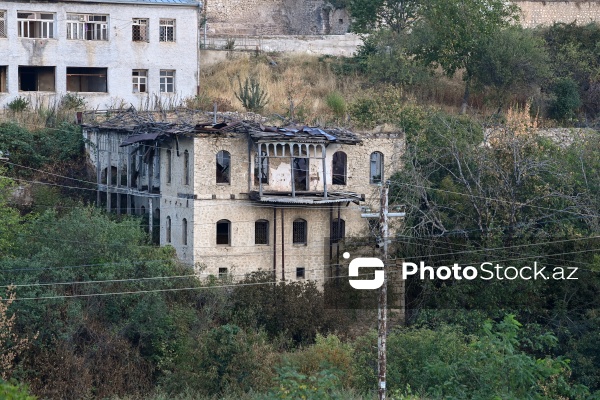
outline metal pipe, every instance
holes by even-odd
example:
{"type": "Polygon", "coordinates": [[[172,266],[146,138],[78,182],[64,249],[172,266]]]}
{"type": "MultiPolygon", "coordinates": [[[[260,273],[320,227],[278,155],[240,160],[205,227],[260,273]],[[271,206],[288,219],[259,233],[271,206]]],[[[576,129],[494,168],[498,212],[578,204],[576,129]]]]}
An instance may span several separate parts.
{"type": "Polygon", "coordinates": [[[276,222],[277,209],[275,206],[273,209],[273,280],[276,281],[276,272],[277,242],[277,220],[276,222]]]}
{"type": "Polygon", "coordinates": [[[282,266],[282,280],[285,281],[285,260],[284,245],[285,247],[284,233],[285,229],[284,228],[284,208],[281,208],[281,226],[282,230],[281,234],[282,238],[282,262],[281,260],[282,266]]]}

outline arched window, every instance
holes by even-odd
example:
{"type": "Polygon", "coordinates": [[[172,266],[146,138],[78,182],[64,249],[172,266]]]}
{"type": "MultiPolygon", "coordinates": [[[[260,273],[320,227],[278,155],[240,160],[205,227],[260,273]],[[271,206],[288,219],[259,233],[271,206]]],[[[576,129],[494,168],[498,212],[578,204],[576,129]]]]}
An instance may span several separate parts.
{"type": "Polygon", "coordinates": [[[171,243],[171,220],[170,216],[167,216],[166,221],[166,241],[167,243],[171,243]]]}
{"type": "Polygon", "coordinates": [[[166,169],[167,183],[171,183],[172,177],[172,157],[171,150],[167,150],[166,153],[166,169]]]}
{"type": "Polygon", "coordinates": [[[383,154],[379,152],[373,152],[370,157],[370,184],[378,184],[382,182],[384,178],[383,175],[383,154]]]}
{"type": "Polygon", "coordinates": [[[140,209],[140,213],[141,215],[145,215],[146,214],[146,210],[145,206],[142,205],[140,209]]]}
{"type": "Polygon", "coordinates": [[[189,154],[188,150],[185,150],[184,155],[184,184],[189,186],[190,182],[190,165],[189,154]]]}
{"type": "Polygon", "coordinates": [[[296,219],[293,223],[293,244],[307,244],[307,222],[303,219],[296,219]]]}
{"type": "Polygon", "coordinates": [[[332,184],[339,185],[347,185],[347,178],[346,174],[347,168],[347,154],[341,151],[337,151],[333,156],[332,165],[332,184]]]}
{"type": "Polygon", "coordinates": [[[216,183],[230,183],[230,153],[226,151],[222,150],[217,153],[216,160],[216,183]]]}
{"type": "Polygon", "coordinates": [[[269,244],[269,222],[266,220],[257,220],[255,223],[255,244],[260,245],[264,245],[269,244]]]}
{"type": "Polygon", "coordinates": [[[345,238],[345,221],[342,219],[335,219],[332,221],[331,232],[331,239],[333,243],[336,243],[345,238]]]}
{"type": "Polygon", "coordinates": [[[184,218],[182,221],[182,243],[183,245],[187,245],[188,243],[188,224],[187,219],[184,218]]]}
{"type": "Polygon", "coordinates": [[[219,220],[216,225],[216,245],[231,245],[231,222],[228,220],[219,220]]]}

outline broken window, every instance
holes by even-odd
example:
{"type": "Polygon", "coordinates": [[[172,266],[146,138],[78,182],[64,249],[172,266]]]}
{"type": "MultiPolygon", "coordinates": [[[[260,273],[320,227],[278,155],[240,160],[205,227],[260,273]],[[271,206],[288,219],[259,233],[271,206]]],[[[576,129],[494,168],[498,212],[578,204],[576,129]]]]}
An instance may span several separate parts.
{"type": "Polygon", "coordinates": [[[107,68],[70,67],[66,67],[67,87],[67,91],[72,92],[107,92],[107,68]]]}
{"type": "Polygon", "coordinates": [[[217,153],[216,160],[216,183],[230,183],[230,153],[222,150],[217,153]]]}
{"type": "Polygon", "coordinates": [[[341,151],[337,151],[339,152],[334,153],[332,163],[332,184],[339,185],[346,185],[347,183],[346,177],[347,165],[347,158],[346,153],[341,151]]]}
{"type": "Polygon", "coordinates": [[[4,10],[0,10],[0,38],[5,38],[7,37],[6,20],[6,11],[4,10]]]}
{"type": "Polygon", "coordinates": [[[166,153],[166,167],[167,183],[171,183],[172,177],[172,159],[171,150],[167,150],[166,153]]]}
{"type": "Polygon", "coordinates": [[[175,42],[175,19],[160,19],[159,25],[160,23],[159,40],[162,42],[175,42]]]}
{"type": "Polygon", "coordinates": [[[184,218],[182,221],[182,243],[183,245],[187,245],[188,243],[188,226],[187,219],[184,218]]]}
{"type": "Polygon", "coordinates": [[[46,39],[54,37],[54,25],[55,15],[54,13],[34,12],[29,12],[22,11],[17,12],[18,32],[18,36],[24,38],[35,38],[46,39]]]}
{"type": "Polygon", "coordinates": [[[230,230],[231,222],[228,220],[219,220],[216,225],[216,245],[230,245],[230,230]]]}
{"type": "Polygon", "coordinates": [[[71,14],[67,13],[67,39],[76,40],[101,40],[105,41],[108,40],[108,15],[80,14],[71,14]]]}
{"type": "Polygon", "coordinates": [[[307,222],[302,219],[296,219],[293,223],[293,244],[302,244],[307,245],[307,222]]]}
{"type": "Polygon", "coordinates": [[[218,270],[219,279],[220,278],[224,278],[226,277],[228,273],[228,269],[225,267],[220,267],[218,270]]]}
{"type": "Polygon", "coordinates": [[[309,159],[305,158],[293,158],[293,173],[295,189],[296,190],[304,191],[308,190],[308,169],[309,159]]]}
{"type": "Polygon", "coordinates": [[[147,93],[147,70],[132,70],[133,93],[147,93]]]}
{"type": "Polygon", "coordinates": [[[332,221],[331,232],[331,237],[332,243],[336,243],[345,238],[345,221],[342,219],[335,219],[332,221]]]}
{"type": "Polygon", "coordinates": [[[262,163],[260,173],[261,179],[261,183],[268,184],[269,168],[269,160],[266,156],[266,152],[262,152],[262,157],[258,157],[258,154],[255,158],[254,169],[254,180],[256,185],[260,184],[259,183],[259,163],[262,163]]]}
{"type": "Polygon", "coordinates": [[[383,178],[383,154],[379,152],[373,152],[370,157],[370,184],[378,184],[382,182],[383,178]]]}
{"type": "Polygon", "coordinates": [[[19,91],[55,91],[55,67],[45,67],[23,66],[19,66],[18,72],[19,78],[19,91]]]}
{"type": "Polygon", "coordinates": [[[255,222],[255,244],[260,245],[265,245],[269,243],[269,222],[266,220],[259,220],[255,222]]]}
{"type": "Polygon", "coordinates": [[[190,176],[189,165],[190,167],[189,158],[189,154],[188,150],[185,150],[184,155],[184,183],[185,185],[189,185],[190,181],[190,176]]]}
{"type": "Polygon", "coordinates": [[[149,33],[148,28],[149,23],[148,19],[134,18],[132,21],[132,41],[139,41],[148,42],[149,38],[148,33],[149,33]]]}
{"type": "Polygon", "coordinates": [[[7,92],[7,76],[8,66],[0,66],[0,92],[7,92]]]}
{"type": "Polygon", "coordinates": [[[296,270],[296,278],[299,279],[305,279],[305,268],[303,267],[297,267],[296,270]]]}
{"type": "Polygon", "coordinates": [[[174,85],[175,87],[175,70],[160,70],[160,92],[165,93],[175,93],[174,85]]]}
{"type": "Polygon", "coordinates": [[[171,218],[168,216],[167,215],[166,222],[166,241],[167,243],[171,243],[171,228],[172,230],[171,223],[171,218]]]}

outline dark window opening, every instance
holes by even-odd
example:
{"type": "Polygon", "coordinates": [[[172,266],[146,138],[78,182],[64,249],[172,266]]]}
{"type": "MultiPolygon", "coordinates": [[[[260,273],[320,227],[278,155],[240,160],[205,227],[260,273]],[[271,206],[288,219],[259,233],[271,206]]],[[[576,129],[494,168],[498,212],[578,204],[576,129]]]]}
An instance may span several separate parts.
{"type": "Polygon", "coordinates": [[[269,243],[269,225],[268,221],[264,220],[259,220],[255,222],[255,244],[259,245],[265,245],[269,243]]]}
{"type": "Polygon", "coordinates": [[[67,91],[72,92],[107,92],[107,68],[98,68],[76,67],[67,67],[66,71],[67,77],[67,91]]]}
{"type": "Polygon", "coordinates": [[[132,22],[132,41],[141,41],[148,42],[148,20],[146,19],[134,18],[132,22]]]}
{"type": "Polygon", "coordinates": [[[295,190],[306,191],[309,187],[308,176],[308,172],[309,158],[293,158],[293,169],[295,190]]]}
{"type": "Polygon", "coordinates": [[[185,185],[189,185],[190,180],[190,176],[189,165],[190,167],[189,158],[189,152],[186,150],[185,149],[184,156],[184,183],[185,185]]]}
{"type": "Polygon", "coordinates": [[[167,150],[166,153],[166,167],[167,183],[171,183],[172,177],[172,159],[171,150],[167,150]]]}
{"type": "Polygon", "coordinates": [[[307,222],[302,219],[296,219],[293,223],[293,244],[307,244],[307,222]]]}
{"type": "Polygon", "coordinates": [[[171,223],[171,218],[168,216],[167,215],[166,222],[166,241],[167,243],[171,243],[171,228],[172,230],[171,223]]]}
{"type": "Polygon", "coordinates": [[[216,183],[230,183],[230,153],[226,151],[218,151],[216,159],[216,183]]]}
{"type": "Polygon", "coordinates": [[[335,219],[332,221],[331,234],[331,238],[333,243],[336,243],[345,238],[345,221],[342,219],[335,219]]]}
{"type": "Polygon", "coordinates": [[[269,174],[269,160],[266,156],[266,152],[262,152],[262,156],[260,157],[256,156],[254,166],[254,181],[257,186],[259,183],[259,163],[261,163],[261,168],[260,172],[261,178],[261,183],[268,184],[269,178],[268,180],[269,174]]]}
{"type": "Polygon", "coordinates": [[[187,245],[188,243],[188,224],[187,219],[184,218],[182,221],[182,241],[183,245],[187,245]]]}
{"type": "Polygon", "coordinates": [[[229,220],[219,220],[216,225],[216,245],[230,245],[230,228],[231,224],[229,220]]]}
{"type": "Polygon", "coordinates": [[[341,151],[337,151],[339,152],[334,153],[332,163],[332,184],[341,185],[346,185],[347,183],[346,175],[347,167],[347,157],[345,153],[341,151]]]}
{"type": "Polygon", "coordinates": [[[223,278],[227,276],[228,272],[228,268],[224,267],[220,267],[218,271],[219,278],[223,278]]]}
{"type": "Polygon", "coordinates": [[[343,24],[344,23],[344,19],[340,18],[339,20],[339,24],[343,24]]]}
{"type": "Polygon", "coordinates": [[[380,184],[383,180],[383,154],[379,152],[373,152],[370,157],[370,184],[380,184]]]}
{"type": "Polygon", "coordinates": [[[19,91],[55,91],[55,67],[43,67],[23,66],[19,66],[19,91]]]}
{"type": "Polygon", "coordinates": [[[305,268],[303,267],[299,267],[297,268],[296,269],[296,278],[299,279],[305,279],[305,268]]]}
{"type": "Polygon", "coordinates": [[[0,66],[0,92],[7,92],[7,73],[8,67],[6,66],[0,66]]]}

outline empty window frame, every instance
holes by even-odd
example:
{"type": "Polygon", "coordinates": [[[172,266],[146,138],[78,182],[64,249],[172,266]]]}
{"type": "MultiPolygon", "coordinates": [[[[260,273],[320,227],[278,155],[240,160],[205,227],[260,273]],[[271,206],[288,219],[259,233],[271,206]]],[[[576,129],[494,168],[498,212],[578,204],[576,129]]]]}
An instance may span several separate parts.
{"type": "Polygon", "coordinates": [[[160,70],[160,93],[175,93],[175,70],[160,70]]]}
{"type": "Polygon", "coordinates": [[[159,26],[160,24],[159,31],[159,41],[164,42],[175,42],[175,19],[160,19],[159,26]]]}
{"type": "Polygon", "coordinates": [[[132,21],[132,41],[145,42],[149,42],[149,32],[148,27],[149,23],[148,19],[140,18],[134,18],[132,21]]]}
{"type": "Polygon", "coordinates": [[[293,167],[294,184],[295,190],[304,191],[309,189],[308,173],[309,163],[309,158],[293,158],[293,167]]]}
{"type": "Polygon", "coordinates": [[[332,243],[336,243],[345,238],[345,221],[342,219],[335,219],[332,221],[331,232],[331,237],[332,243]]]}
{"type": "Polygon", "coordinates": [[[0,38],[6,38],[7,36],[6,16],[6,10],[0,10],[0,38]]]}
{"type": "Polygon", "coordinates": [[[172,181],[172,155],[171,150],[167,150],[166,153],[166,177],[167,183],[171,183],[172,181]]]}
{"type": "Polygon", "coordinates": [[[8,66],[0,66],[0,92],[7,92],[7,82],[8,70],[8,66]]]}
{"type": "Polygon", "coordinates": [[[265,245],[269,244],[269,222],[266,220],[257,220],[255,223],[255,245],[265,245]]]}
{"type": "Polygon", "coordinates": [[[220,267],[218,270],[218,274],[219,278],[225,278],[227,276],[228,272],[228,268],[224,267],[220,267]]]}
{"type": "Polygon", "coordinates": [[[19,86],[19,91],[55,91],[55,67],[24,66],[18,66],[19,86]]]}
{"type": "Polygon", "coordinates": [[[378,152],[373,152],[370,157],[370,184],[380,184],[383,180],[383,163],[384,157],[382,153],[378,152]]]}
{"type": "Polygon", "coordinates": [[[132,82],[133,86],[132,89],[133,93],[147,93],[147,82],[148,70],[132,70],[132,82]]]}
{"type": "Polygon", "coordinates": [[[303,267],[297,267],[296,270],[296,279],[305,279],[305,268],[303,267]]]}
{"type": "Polygon", "coordinates": [[[332,184],[339,185],[347,185],[347,154],[341,151],[337,151],[333,156],[332,165],[332,184]]]}
{"type": "Polygon", "coordinates": [[[70,67],[66,68],[67,91],[72,92],[107,92],[107,68],[70,67]]]}
{"type": "Polygon", "coordinates": [[[76,40],[83,40],[106,41],[108,40],[108,15],[80,14],[75,14],[67,13],[67,39],[76,40]]]}
{"type": "Polygon", "coordinates": [[[303,219],[297,219],[293,221],[293,244],[302,244],[307,245],[307,222],[303,219]]]}
{"type": "Polygon", "coordinates": [[[231,222],[228,220],[219,220],[216,225],[216,245],[231,245],[231,222]]]}
{"type": "Polygon", "coordinates": [[[170,216],[167,216],[166,221],[166,241],[167,243],[171,243],[172,240],[171,235],[172,226],[171,224],[171,220],[170,216]]]}
{"type": "Polygon", "coordinates": [[[188,243],[188,224],[187,219],[184,218],[182,221],[182,243],[183,245],[187,245],[188,243]]]}
{"type": "Polygon", "coordinates": [[[55,13],[36,12],[18,11],[17,14],[18,32],[18,36],[24,38],[32,38],[45,39],[54,38],[54,27],[55,13]]]}
{"type": "Polygon", "coordinates": [[[266,156],[266,152],[262,152],[262,157],[258,157],[258,154],[255,158],[254,169],[254,181],[257,186],[259,183],[259,162],[262,163],[260,172],[262,184],[268,184],[269,170],[269,160],[266,156]]]}
{"type": "Polygon", "coordinates": [[[189,186],[190,182],[190,163],[189,154],[188,150],[185,150],[184,155],[184,184],[189,186]]]}
{"type": "Polygon", "coordinates": [[[216,160],[216,183],[223,183],[230,184],[230,169],[231,161],[229,152],[222,150],[217,153],[216,160]]]}

